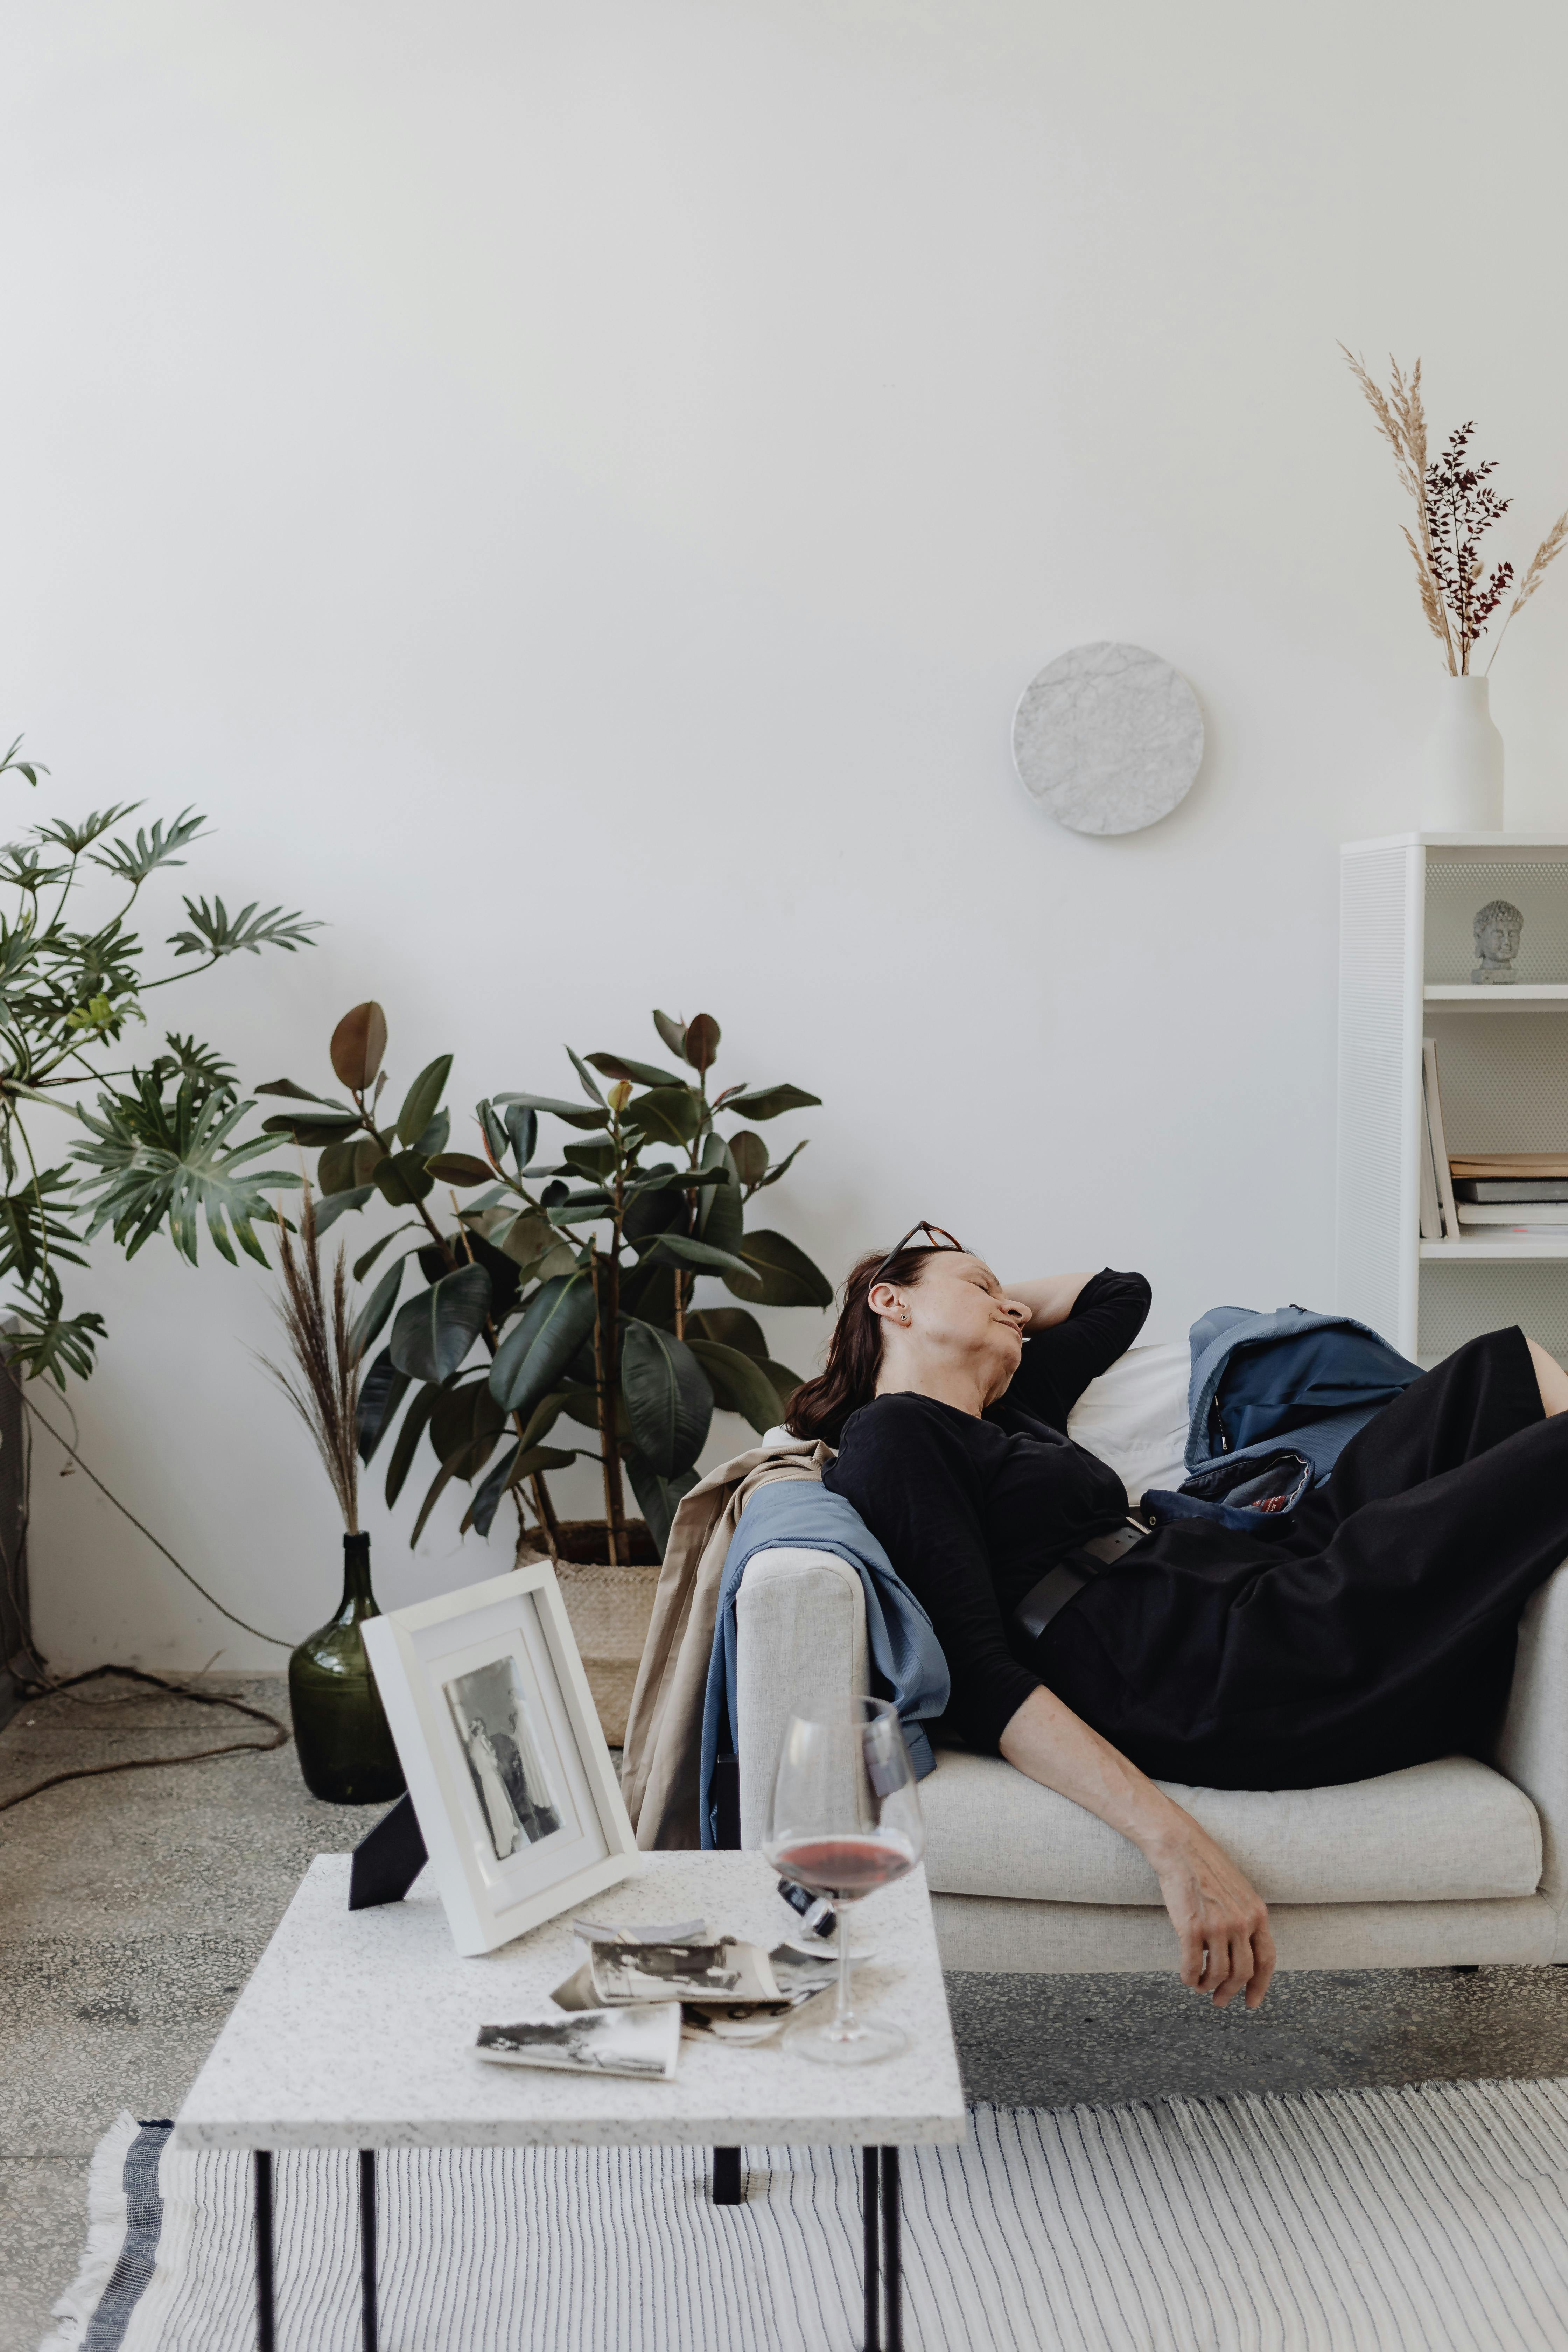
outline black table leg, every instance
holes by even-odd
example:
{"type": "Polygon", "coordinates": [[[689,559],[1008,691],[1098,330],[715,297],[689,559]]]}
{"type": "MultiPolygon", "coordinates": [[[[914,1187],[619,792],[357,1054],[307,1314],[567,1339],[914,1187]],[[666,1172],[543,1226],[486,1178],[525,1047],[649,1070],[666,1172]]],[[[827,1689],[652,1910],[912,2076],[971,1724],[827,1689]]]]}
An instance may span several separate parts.
{"type": "Polygon", "coordinates": [[[902,2292],[900,2189],[900,2152],[897,2147],[883,2147],[880,2154],[885,2327],[885,2352],[902,2352],[902,2292]]]}
{"type": "Polygon", "coordinates": [[[362,2332],[363,2352],[378,2352],[376,2160],[374,2149],[361,2150],[359,2161],[360,2190],[362,2332]]]}
{"type": "Polygon", "coordinates": [[[273,2158],[271,2150],[258,2149],[254,2152],[254,2211],[258,2352],[276,2352],[273,2196],[273,2158]]]}
{"type": "Polygon", "coordinates": [[[718,2147],[713,2149],[711,2200],[715,2205],[738,2205],[743,2201],[741,2173],[741,2149],[737,2147],[718,2147]]]}
{"type": "Polygon", "coordinates": [[[874,2145],[863,2148],[863,2201],[865,2352],[879,2352],[879,2151],[874,2145]]]}

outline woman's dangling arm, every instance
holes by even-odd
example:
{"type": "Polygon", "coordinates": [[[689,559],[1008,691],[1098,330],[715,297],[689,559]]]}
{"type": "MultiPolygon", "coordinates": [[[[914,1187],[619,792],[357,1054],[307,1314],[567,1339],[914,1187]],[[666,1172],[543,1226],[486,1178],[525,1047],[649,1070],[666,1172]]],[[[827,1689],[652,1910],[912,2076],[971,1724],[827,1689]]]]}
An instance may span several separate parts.
{"type": "Polygon", "coordinates": [[[1181,1980],[1224,2007],[1240,1991],[1250,2009],[1261,2003],[1274,1971],[1275,1953],[1266,1905],[1241,1871],[1195,1821],[1043,1685],[1026,1698],[1002,1731],[999,1752],[1017,1769],[1092,1812],[1137,1846],[1152,1866],[1181,1947],[1181,1980]]]}

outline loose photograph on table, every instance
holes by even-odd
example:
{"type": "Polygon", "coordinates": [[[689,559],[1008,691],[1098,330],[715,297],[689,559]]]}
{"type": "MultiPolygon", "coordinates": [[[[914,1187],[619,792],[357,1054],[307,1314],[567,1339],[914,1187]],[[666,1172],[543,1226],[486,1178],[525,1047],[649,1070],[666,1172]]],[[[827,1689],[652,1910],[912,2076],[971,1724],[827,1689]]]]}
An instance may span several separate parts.
{"type": "Polygon", "coordinates": [[[471,1954],[493,1949],[563,1911],[577,1907],[630,1873],[637,1846],[552,1568],[542,1560],[463,1591],[366,1621],[365,1643],[436,1883],[459,1951],[471,1954]]]}
{"type": "Polygon", "coordinates": [[[492,2063],[668,2080],[675,2074],[680,2034],[680,2010],[674,2002],[624,2010],[597,2010],[539,2016],[510,2024],[479,2027],[477,2054],[492,2063]]]}

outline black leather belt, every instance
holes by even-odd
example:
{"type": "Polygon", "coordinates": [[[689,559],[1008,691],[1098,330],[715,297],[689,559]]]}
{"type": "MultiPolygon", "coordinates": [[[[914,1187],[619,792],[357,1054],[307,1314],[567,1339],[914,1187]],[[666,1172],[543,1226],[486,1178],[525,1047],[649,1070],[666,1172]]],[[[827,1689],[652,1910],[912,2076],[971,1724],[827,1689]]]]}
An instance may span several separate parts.
{"type": "Polygon", "coordinates": [[[1091,1580],[1119,1560],[1151,1531],[1135,1521],[1130,1520],[1108,1536],[1092,1538],[1056,1565],[1029,1591],[1014,1611],[1013,1624],[1029,1639],[1037,1639],[1063,1607],[1079,1595],[1091,1580]]]}

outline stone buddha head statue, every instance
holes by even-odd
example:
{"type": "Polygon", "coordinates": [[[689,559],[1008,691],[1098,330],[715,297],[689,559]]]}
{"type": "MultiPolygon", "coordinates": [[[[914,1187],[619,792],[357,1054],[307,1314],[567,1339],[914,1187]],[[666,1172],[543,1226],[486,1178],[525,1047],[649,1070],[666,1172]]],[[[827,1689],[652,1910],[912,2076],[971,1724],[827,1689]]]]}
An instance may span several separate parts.
{"type": "Polygon", "coordinates": [[[1471,974],[1471,985],[1510,984],[1515,981],[1514,963],[1519,953],[1524,919],[1521,910],[1506,900],[1494,898],[1476,913],[1472,929],[1478,962],[1471,974]]]}

